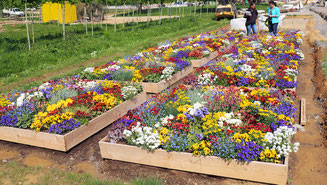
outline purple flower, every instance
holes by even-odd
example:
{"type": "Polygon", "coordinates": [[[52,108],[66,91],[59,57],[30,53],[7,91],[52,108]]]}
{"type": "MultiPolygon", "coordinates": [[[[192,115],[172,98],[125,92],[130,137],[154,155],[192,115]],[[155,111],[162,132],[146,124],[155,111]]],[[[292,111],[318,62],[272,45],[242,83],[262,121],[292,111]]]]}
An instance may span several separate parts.
{"type": "Polygon", "coordinates": [[[203,118],[204,116],[203,112],[199,109],[196,109],[194,113],[194,115],[197,117],[199,117],[203,118]]]}
{"type": "Polygon", "coordinates": [[[77,128],[81,125],[81,123],[76,121],[75,119],[68,119],[70,120],[65,120],[61,123],[52,124],[49,129],[48,132],[49,133],[60,134],[64,134],[66,132],[71,131],[77,128]]]}

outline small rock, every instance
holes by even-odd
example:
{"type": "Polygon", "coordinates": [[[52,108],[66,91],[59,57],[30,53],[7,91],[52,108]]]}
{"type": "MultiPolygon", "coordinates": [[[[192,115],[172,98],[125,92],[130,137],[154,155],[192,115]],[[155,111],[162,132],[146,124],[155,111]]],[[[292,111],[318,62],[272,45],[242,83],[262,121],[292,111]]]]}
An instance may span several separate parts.
{"type": "Polygon", "coordinates": [[[91,161],[93,161],[95,159],[94,156],[90,156],[89,159],[91,161]]]}
{"type": "Polygon", "coordinates": [[[317,121],[314,122],[319,125],[323,125],[323,122],[317,121]]]}
{"type": "Polygon", "coordinates": [[[3,159],[2,161],[3,163],[7,163],[9,161],[7,159],[3,159]]]}
{"type": "Polygon", "coordinates": [[[319,117],[320,116],[316,115],[314,117],[315,120],[319,119],[319,117]]]}
{"type": "Polygon", "coordinates": [[[70,159],[71,160],[73,160],[71,161],[75,160],[75,158],[71,156],[70,159]]]}

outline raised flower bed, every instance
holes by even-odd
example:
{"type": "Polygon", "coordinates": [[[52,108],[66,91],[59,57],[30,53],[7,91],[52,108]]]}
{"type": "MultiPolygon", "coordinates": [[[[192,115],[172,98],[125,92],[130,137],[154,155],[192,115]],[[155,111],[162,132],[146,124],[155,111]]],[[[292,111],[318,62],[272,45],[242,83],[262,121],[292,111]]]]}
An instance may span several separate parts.
{"type": "Polygon", "coordinates": [[[162,80],[157,83],[145,82],[142,83],[143,89],[145,92],[150,93],[158,93],[168,88],[173,85],[177,82],[181,80],[185,77],[191,73],[192,73],[193,69],[192,66],[190,66],[180,71],[175,74],[168,80],[162,80]]]}
{"type": "Polygon", "coordinates": [[[79,74],[79,77],[83,79],[102,80],[106,79],[108,80],[137,82],[142,82],[144,85],[144,91],[151,93],[157,93],[173,84],[191,72],[190,66],[192,66],[192,60],[202,59],[198,62],[194,61],[197,65],[202,65],[203,61],[207,62],[214,58],[217,54],[217,52],[222,46],[229,45],[230,41],[233,41],[234,37],[238,32],[222,32],[210,32],[183,38],[171,43],[168,42],[156,47],[149,48],[133,56],[129,56],[114,62],[112,61],[103,66],[91,67],[86,69],[79,74]]]}
{"type": "Polygon", "coordinates": [[[99,143],[102,158],[129,162],[165,168],[186,171],[210,175],[226,177],[245,180],[274,184],[286,184],[288,177],[288,159],[287,157],[284,164],[277,164],[254,161],[250,163],[242,164],[235,160],[227,161],[215,156],[195,157],[190,153],[180,152],[170,152],[160,149],[152,151],[148,151],[135,146],[113,143],[108,142],[108,138],[103,138],[99,143]]]}
{"type": "Polygon", "coordinates": [[[197,70],[197,83],[200,85],[229,85],[238,86],[267,88],[286,89],[295,90],[297,83],[298,68],[300,60],[304,58],[304,56],[299,47],[302,42],[302,33],[298,31],[291,31],[286,33],[281,33],[279,37],[271,39],[271,37],[262,33],[257,36],[245,38],[228,50],[220,57],[210,62],[208,65],[197,70]]]}
{"type": "Polygon", "coordinates": [[[44,83],[39,88],[31,89],[30,91],[8,94],[0,99],[1,104],[0,109],[0,140],[8,141],[56,150],[63,151],[67,151],[126,114],[129,109],[133,109],[146,101],[146,94],[141,91],[141,87],[139,86],[106,81],[100,82],[82,80],[75,78],[67,78],[44,83]]]}
{"type": "Polygon", "coordinates": [[[285,184],[287,179],[288,158],[289,152],[297,151],[298,143],[292,144],[290,139],[295,133],[292,123],[294,120],[296,108],[294,106],[295,93],[288,91],[270,91],[262,89],[256,89],[252,90],[243,88],[205,86],[199,89],[190,87],[180,86],[171,90],[158,94],[139,107],[131,111],[118,122],[114,126],[106,138],[102,139],[99,144],[102,157],[110,159],[194,172],[261,182],[279,184],[285,184]]]}

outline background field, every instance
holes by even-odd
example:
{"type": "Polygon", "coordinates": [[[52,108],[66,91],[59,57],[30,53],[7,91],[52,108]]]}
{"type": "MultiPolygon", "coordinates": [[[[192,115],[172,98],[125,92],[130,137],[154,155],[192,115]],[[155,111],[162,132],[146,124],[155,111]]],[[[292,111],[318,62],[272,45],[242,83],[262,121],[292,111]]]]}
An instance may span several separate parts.
{"type": "Polygon", "coordinates": [[[109,24],[107,32],[104,25],[94,24],[94,36],[91,36],[91,25],[88,25],[89,31],[88,35],[85,34],[85,28],[83,24],[78,25],[66,26],[66,41],[62,41],[62,27],[55,24],[35,24],[35,42],[32,46],[32,50],[28,51],[25,25],[4,26],[5,31],[1,32],[0,43],[0,70],[0,92],[6,92],[16,88],[27,88],[36,83],[66,75],[72,75],[88,66],[94,66],[129,55],[134,54],[148,47],[155,46],[168,39],[173,40],[181,37],[219,28],[228,24],[228,20],[215,21],[213,16],[187,17],[179,19],[166,19],[162,21],[162,25],[158,25],[159,21],[152,21],[147,29],[147,23],[133,23],[125,24],[124,29],[121,24],[117,26],[117,32],[114,32],[114,26],[109,24]]]}

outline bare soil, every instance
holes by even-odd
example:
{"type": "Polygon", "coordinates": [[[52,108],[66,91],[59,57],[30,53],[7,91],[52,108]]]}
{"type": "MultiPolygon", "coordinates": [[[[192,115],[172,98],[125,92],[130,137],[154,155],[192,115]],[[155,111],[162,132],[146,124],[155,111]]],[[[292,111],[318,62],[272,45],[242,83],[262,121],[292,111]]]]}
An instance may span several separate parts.
{"type": "Polygon", "coordinates": [[[305,98],[307,102],[307,107],[306,111],[307,121],[304,132],[298,131],[293,140],[301,143],[299,151],[296,153],[291,155],[290,159],[289,174],[290,179],[288,184],[324,184],[327,180],[327,149],[324,143],[326,141],[322,132],[322,127],[318,124],[324,121],[322,116],[325,112],[317,100],[317,90],[322,87],[327,88],[320,82],[324,82],[324,77],[320,75],[316,75],[317,68],[321,70],[321,66],[317,65],[319,56],[315,47],[315,40],[320,40],[324,39],[319,33],[319,31],[314,29],[314,21],[312,17],[299,17],[286,20],[283,24],[287,25],[289,21],[292,28],[301,28],[305,33],[304,43],[301,48],[305,55],[305,60],[301,62],[299,68],[300,74],[298,79],[299,85],[297,89],[298,100],[301,98],[305,98]],[[320,83],[314,83],[314,81],[318,82],[320,83]]]}

